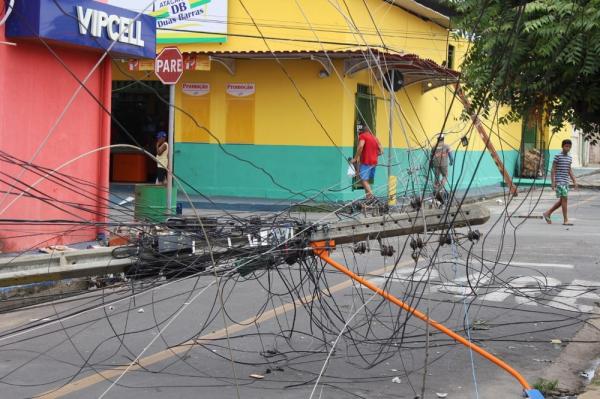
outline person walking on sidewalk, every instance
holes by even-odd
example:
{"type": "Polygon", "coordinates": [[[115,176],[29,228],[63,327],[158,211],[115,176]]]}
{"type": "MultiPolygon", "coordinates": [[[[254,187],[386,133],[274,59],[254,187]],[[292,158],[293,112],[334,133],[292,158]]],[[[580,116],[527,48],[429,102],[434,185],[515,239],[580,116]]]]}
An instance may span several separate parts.
{"type": "Polygon", "coordinates": [[[369,181],[375,177],[375,171],[378,161],[378,157],[383,153],[381,144],[375,135],[374,136],[368,127],[363,127],[359,136],[359,141],[355,157],[352,160],[353,164],[358,164],[358,176],[359,174],[363,186],[366,192],[366,198],[371,199],[375,198],[369,181]]]}
{"type": "Polygon", "coordinates": [[[562,152],[556,155],[554,159],[551,174],[552,189],[555,190],[558,200],[550,209],[543,213],[543,217],[548,224],[552,224],[551,217],[552,213],[559,208],[562,208],[563,218],[563,224],[566,225],[572,225],[571,224],[568,218],[568,196],[570,179],[577,190],[577,183],[571,167],[572,162],[572,158],[569,154],[572,144],[571,140],[566,139],[561,142],[562,152]]]}

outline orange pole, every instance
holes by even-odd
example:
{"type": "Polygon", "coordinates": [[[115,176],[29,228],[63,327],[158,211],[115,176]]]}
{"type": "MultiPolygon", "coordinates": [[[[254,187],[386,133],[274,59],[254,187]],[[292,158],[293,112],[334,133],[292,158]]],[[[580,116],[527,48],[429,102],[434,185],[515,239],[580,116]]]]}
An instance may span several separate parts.
{"type": "Polygon", "coordinates": [[[472,343],[443,325],[435,321],[416,309],[411,307],[402,301],[363,278],[359,276],[341,264],[335,261],[329,257],[329,248],[333,248],[336,244],[332,241],[328,242],[321,241],[311,243],[314,253],[326,262],[362,285],[370,289],[389,301],[397,305],[418,318],[424,321],[433,327],[474,351],[503,369],[519,381],[519,382],[525,390],[530,390],[531,387],[522,375],[503,361],[476,345],[472,343]]]}

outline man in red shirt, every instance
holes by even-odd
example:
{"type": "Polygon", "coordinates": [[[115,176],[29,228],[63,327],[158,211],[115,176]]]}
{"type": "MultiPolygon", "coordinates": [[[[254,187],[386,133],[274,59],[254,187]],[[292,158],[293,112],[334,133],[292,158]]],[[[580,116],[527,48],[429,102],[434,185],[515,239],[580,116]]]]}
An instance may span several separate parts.
{"type": "Polygon", "coordinates": [[[374,196],[369,181],[374,178],[378,160],[378,156],[382,154],[382,148],[381,144],[375,135],[372,134],[368,127],[364,127],[359,135],[359,141],[355,157],[352,160],[353,164],[358,164],[360,160],[358,171],[362,184],[365,189],[367,198],[374,198],[374,196]]]}

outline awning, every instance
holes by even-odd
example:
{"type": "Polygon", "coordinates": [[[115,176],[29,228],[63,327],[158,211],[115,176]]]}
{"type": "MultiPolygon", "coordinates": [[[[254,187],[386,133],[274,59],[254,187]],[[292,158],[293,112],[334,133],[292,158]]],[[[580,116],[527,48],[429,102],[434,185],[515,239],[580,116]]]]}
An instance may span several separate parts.
{"type": "Polygon", "coordinates": [[[460,73],[442,66],[431,60],[422,58],[414,54],[394,54],[375,49],[366,49],[326,51],[244,51],[240,52],[218,51],[197,52],[185,53],[183,57],[192,57],[196,55],[207,56],[214,62],[221,63],[233,76],[235,72],[235,61],[241,59],[273,59],[286,60],[303,59],[312,60],[321,64],[326,72],[331,76],[334,60],[344,60],[344,76],[351,76],[356,73],[367,69],[371,70],[378,79],[387,71],[391,69],[399,70],[404,76],[405,86],[422,83],[424,91],[450,84],[458,83],[460,73]]]}

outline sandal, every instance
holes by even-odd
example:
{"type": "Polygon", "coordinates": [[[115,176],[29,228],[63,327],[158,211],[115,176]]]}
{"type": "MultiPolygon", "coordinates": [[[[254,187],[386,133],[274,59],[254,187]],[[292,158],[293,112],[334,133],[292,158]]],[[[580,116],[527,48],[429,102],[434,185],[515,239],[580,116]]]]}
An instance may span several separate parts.
{"type": "Polygon", "coordinates": [[[552,224],[552,220],[551,220],[550,216],[544,213],[543,212],[543,217],[545,221],[549,224],[552,224]]]}

